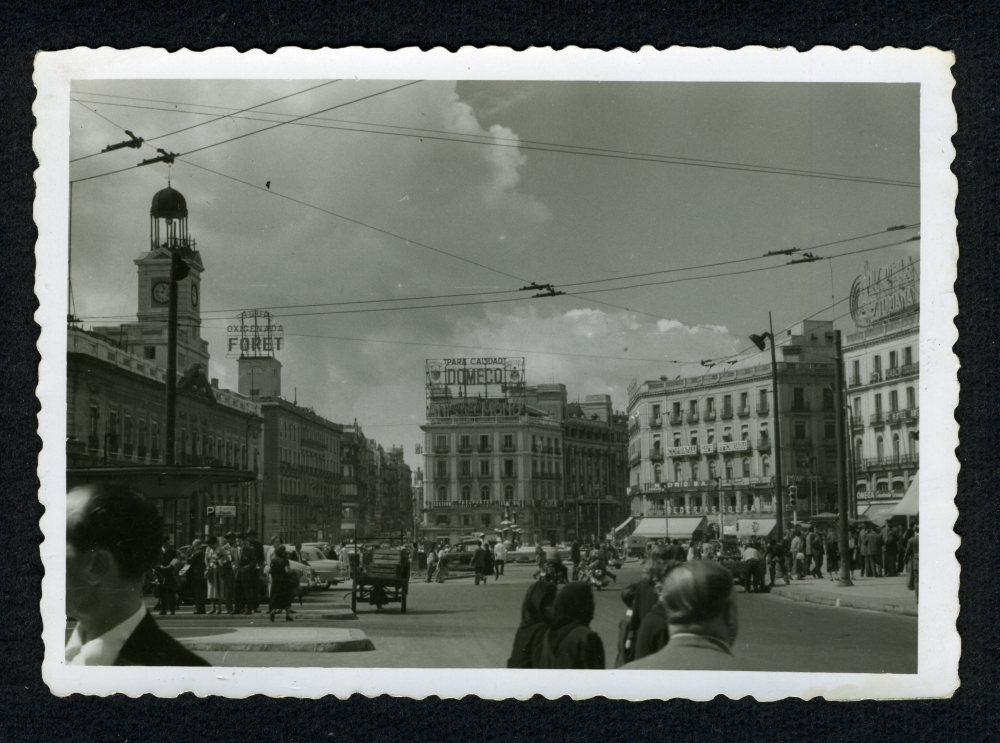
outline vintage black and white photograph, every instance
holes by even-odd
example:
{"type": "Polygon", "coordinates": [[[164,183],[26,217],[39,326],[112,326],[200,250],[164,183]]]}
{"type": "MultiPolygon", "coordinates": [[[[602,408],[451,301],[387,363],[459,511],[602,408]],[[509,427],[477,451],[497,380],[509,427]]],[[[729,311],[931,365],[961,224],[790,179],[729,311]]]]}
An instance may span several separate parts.
{"type": "Polygon", "coordinates": [[[630,75],[627,59],[559,56],[565,74],[520,74],[517,52],[466,50],[479,68],[413,50],[409,56],[329,57],[279,73],[228,55],[215,75],[211,56],[76,51],[96,64],[50,87],[56,144],[38,157],[55,212],[39,200],[39,270],[46,339],[40,395],[49,423],[42,469],[46,548],[46,674],[54,691],[132,691],[106,674],[140,665],[144,689],[228,694],[373,692],[501,696],[571,690],[579,696],[827,695],[831,698],[942,695],[957,685],[955,483],[954,237],[949,58],[938,52],[879,53],[851,68],[852,52],[791,53],[786,73],[769,57],[702,51],[729,74],[669,62],[630,75]],[[668,684],[653,690],[632,671],[659,671],[668,684]],[[296,688],[266,684],[294,677],[296,688]]]}

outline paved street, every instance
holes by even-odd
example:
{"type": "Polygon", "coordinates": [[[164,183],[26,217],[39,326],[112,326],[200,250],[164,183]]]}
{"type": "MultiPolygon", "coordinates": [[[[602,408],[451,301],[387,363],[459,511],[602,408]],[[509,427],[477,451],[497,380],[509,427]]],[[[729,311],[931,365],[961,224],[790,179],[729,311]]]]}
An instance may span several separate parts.
{"type": "MultiPolygon", "coordinates": [[[[342,588],[315,593],[306,598],[295,623],[269,622],[266,614],[248,617],[160,617],[162,627],[178,638],[233,631],[232,627],[258,626],[278,637],[288,628],[320,626],[363,630],[376,649],[368,651],[315,653],[275,652],[201,652],[212,663],[223,666],[404,667],[504,667],[519,617],[521,599],[531,579],[532,566],[511,566],[503,578],[475,588],[471,576],[451,579],[443,585],[412,581],[407,615],[400,614],[397,604],[380,613],[372,607],[358,605],[357,619],[328,619],[323,616],[348,616],[350,592],[342,588]]],[[[917,622],[915,617],[802,603],[768,595],[745,595],[737,587],[741,629],[735,652],[763,671],[916,673],[917,622]]],[[[608,666],[613,667],[618,622],[624,611],[619,591],[641,575],[637,563],[629,563],[618,573],[619,581],[598,593],[596,616],[592,626],[604,638],[608,666]]]]}

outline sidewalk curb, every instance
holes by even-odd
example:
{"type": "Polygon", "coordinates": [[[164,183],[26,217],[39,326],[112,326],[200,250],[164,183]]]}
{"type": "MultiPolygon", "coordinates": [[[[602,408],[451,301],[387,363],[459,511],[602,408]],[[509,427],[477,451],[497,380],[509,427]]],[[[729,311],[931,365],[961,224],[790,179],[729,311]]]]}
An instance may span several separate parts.
{"type": "Polygon", "coordinates": [[[844,608],[868,610],[912,616],[918,616],[917,604],[907,605],[857,597],[841,597],[805,592],[787,587],[775,586],[770,589],[771,594],[794,601],[844,608]]]}
{"type": "Polygon", "coordinates": [[[194,651],[267,652],[350,652],[374,650],[375,646],[362,630],[343,630],[349,634],[342,639],[332,640],[263,640],[241,640],[237,637],[227,641],[228,636],[183,638],[178,640],[188,649],[194,651]]]}

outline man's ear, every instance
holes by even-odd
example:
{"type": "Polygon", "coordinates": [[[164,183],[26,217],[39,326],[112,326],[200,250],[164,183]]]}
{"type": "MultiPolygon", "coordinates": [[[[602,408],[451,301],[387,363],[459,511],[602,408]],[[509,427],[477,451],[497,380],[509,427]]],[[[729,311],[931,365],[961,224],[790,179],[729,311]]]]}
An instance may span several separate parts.
{"type": "Polygon", "coordinates": [[[91,555],[91,559],[86,571],[87,581],[89,585],[97,585],[102,583],[118,571],[112,555],[107,550],[99,549],[93,551],[91,555]]]}

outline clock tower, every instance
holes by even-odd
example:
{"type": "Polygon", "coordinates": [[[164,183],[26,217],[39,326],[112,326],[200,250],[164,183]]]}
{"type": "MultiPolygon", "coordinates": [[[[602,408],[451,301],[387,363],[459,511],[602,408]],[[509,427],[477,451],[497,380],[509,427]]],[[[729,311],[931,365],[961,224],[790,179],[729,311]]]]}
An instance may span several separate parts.
{"type": "Polygon", "coordinates": [[[138,268],[138,302],[137,323],[127,326],[130,344],[136,352],[161,365],[166,365],[170,266],[173,253],[178,250],[186,249],[191,251],[186,260],[190,270],[189,275],[178,283],[178,372],[183,373],[193,364],[202,364],[207,371],[209,358],[208,343],[200,337],[201,315],[200,281],[204,266],[194,238],[188,234],[188,210],[183,195],[169,186],[154,195],[150,211],[150,250],[134,261],[138,268]]]}

